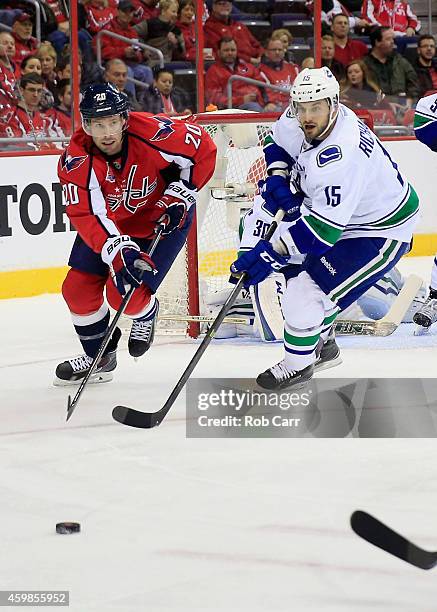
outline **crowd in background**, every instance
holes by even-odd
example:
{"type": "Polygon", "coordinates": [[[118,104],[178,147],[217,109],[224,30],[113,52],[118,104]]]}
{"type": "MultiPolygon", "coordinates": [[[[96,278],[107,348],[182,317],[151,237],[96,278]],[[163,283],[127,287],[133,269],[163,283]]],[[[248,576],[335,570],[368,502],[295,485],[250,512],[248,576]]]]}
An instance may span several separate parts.
{"type": "MultiPolygon", "coordinates": [[[[80,87],[103,81],[111,82],[128,96],[132,110],[173,115],[189,114],[196,111],[195,83],[196,39],[194,22],[195,0],[80,0],[79,7],[80,87]]],[[[435,38],[422,32],[421,25],[408,3],[397,0],[322,0],[322,64],[328,66],[341,83],[341,100],[351,107],[371,110],[377,122],[408,125],[412,118],[412,110],[417,99],[430,91],[437,90],[437,63],[435,38]]],[[[0,0],[0,137],[16,138],[27,135],[34,141],[43,136],[55,138],[58,143],[46,142],[45,147],[63,147],[62,139],[71,134],[71,65],[68,6],[64,0],[41,0],[41,41],[36,38],[36,19],[30,3],[19,0],[0,0]]],[[[274,0],[266,0],[264,17],[271,26],[261,36],[243,17],[251,17],[240,10],[241,4],[225,0],[211,0],[205,3],[204,18],[205,101],[209,109],[238,108],[262,112],[280,112],[288,105],[288,91],[300,69],[314,66],[311,37],[297,38],[293,24],[274,29],[273,24],[278,22],[274,0]],[[233,78],[230,102],[227,85],[231,76],[249,78],[252,82],[233,78]],[[296,49],[307,47],[305,57],[296,58],[296,49]]],[[[307,20],[312,20],[313,2],[301,0],[300,4],[307,20]]]]}

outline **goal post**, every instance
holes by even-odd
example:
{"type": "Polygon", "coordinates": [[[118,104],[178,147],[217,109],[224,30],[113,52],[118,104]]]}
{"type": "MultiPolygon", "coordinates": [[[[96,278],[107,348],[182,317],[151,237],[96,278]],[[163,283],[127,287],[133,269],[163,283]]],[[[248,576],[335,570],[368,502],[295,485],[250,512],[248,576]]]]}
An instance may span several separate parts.
{"type": "MultiPolygon", "coordinates": [[[[230,264],[235,258],[239,244],[239,225],[242,211],[251,207],[257,188],[258,181],[265,177],[265,163],[263,153],[263,144],[279,114],[262,114],[249,112],[228,110],[211,113],[201,113],[187,119],[192,122],[202,126],[214,141],[217,147],[217,160],[214,174],[206,186],[200,191],[196,208],[196,221],[193,225],[186,245],[179,255],[158,292],[160,304],[160,315],[167,317],[173,314],[177,317],[202,314],[204,301],[207,294],[230,286],[228,282],[230,264]]],[[[199,333],[199,322],[190,323],[165,319],[159,321],[158,333],[187,334],[195,338],[199,333]]]]}

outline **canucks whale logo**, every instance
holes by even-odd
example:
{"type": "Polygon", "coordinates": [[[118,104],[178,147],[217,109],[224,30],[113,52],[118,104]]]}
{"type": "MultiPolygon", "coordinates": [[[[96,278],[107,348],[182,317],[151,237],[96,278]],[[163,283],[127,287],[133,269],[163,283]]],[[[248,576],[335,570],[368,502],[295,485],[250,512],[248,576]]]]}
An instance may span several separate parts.
{"type": "Polygon", "coordinates": [[[327,165],[342,158],[342,153],[340,147],[337,145],[331,145],[326,147],[319,152],[317,156],[317,164],[320,168],[327,165]]]}

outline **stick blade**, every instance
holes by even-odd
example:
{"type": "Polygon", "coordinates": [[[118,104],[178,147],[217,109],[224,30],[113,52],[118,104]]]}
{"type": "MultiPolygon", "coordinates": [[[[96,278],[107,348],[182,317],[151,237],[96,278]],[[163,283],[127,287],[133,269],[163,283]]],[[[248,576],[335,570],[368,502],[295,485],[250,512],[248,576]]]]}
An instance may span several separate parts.
{"type": "Polygon", "coordinates": [[[112,415],[114,420],[122,424],[132,427],[149,429],[159,425],[163,419],[160,416],[160,411],[153,413],[144,413],[128,407],[118,405],[113,408],[112,415]]]}
{"type": "Polygon", "coordinates": [[[352,528],[355,533],[373,545],[391,554],[408,563],[425,570],[433,568],[437,563],[437,554],[421,549],[371,515],[363,511],[357,510],[351,516],[350,522],[352,528]]]}
{"type": "Polygon", "coordinates": [[[74,410],[74,408],[75,404],[72,402],[71,397],[72,396],[68,395],[67,408],[67,412],[66,421],[68,422],[74,410]]]}

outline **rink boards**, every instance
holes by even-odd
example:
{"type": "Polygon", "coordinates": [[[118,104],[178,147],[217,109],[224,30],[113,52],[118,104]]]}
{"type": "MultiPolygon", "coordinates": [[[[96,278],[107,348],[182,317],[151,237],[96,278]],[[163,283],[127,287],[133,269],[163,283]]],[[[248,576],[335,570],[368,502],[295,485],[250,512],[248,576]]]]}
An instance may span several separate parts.
{"type": "MultiPolygon", "coordinates": [[[[0,298],[23,297],[45,293],[58,293],[65,273],[68,255],[75,233],[66,216],[61,187],[58,180],[56,171],[59,155],[46,154],[22,155],[17,154],[9,157],[0,157],[0,298]]],[[[414,140],[388,140],[385,146],[398,164],[401,171],[414,186],[420,197],[422,213],[415,237],[413,255],[433,255],[437,249],[437,207],[434,181],[430,178],[437,176],[437,156],[428,151],[422,144],[414,140]]],[[[207,261],[210,253],[217,257],[217,245],[207,243],[202,245],[201,261],[207,261]]],[[[224,249],[222,259],[227,261],[231,255],[224,249]]]]}

